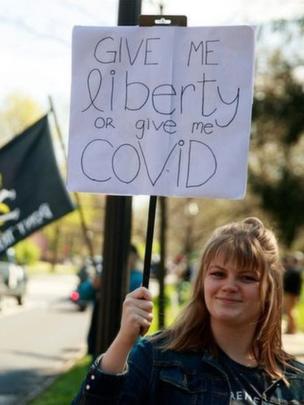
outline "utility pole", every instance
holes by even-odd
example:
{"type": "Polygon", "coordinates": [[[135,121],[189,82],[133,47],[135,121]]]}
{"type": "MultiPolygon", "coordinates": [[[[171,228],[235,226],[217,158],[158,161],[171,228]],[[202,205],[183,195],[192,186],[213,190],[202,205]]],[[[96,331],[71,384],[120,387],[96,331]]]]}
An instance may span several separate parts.
{"type": "MultiPolygon", "coordinates": [[[[98,314],[96,348],[96,353],[100,353],[106,349],[112,341],[119,330],[122,305],[125,296],[128,291],[129,279],[127,264],[131,234],[132,197],[112,196],[106,196],[106,208],[104,230],[103,261],[102,281],[100,302],[98,314]]],[[[130,26],[131,25],[137,25],[139,16],[141,11],[141,0],[119,0],[118,25],[130,26]]]]}
{"type": "Polygon", "coordinates": [[[127,26],[138,25],[138,18],[141,13],[141,0],[120,0],[119,2],[118,19],[118,25],[121,26],[127,26]]]}

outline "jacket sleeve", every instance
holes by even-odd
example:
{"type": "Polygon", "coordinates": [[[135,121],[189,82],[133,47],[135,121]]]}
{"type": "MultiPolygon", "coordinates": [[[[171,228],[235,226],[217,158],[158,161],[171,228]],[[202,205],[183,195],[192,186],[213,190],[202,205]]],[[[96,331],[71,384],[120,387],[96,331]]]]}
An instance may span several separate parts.
{"type": "Polygon", "coordinates": [[[72,405],[97,405],[101,404],[108,405],[133,405],[146,403],[145,398],[148,395],[150,378],[152,370],[152,344],[148,341],[142,338],[133,348],[129,356],[126,371],[120,374],[114,375],[105,373],[98,367],[99,359],[96,360],[91,367],[81,387],[80,391],[72,403],[72,405]]]}

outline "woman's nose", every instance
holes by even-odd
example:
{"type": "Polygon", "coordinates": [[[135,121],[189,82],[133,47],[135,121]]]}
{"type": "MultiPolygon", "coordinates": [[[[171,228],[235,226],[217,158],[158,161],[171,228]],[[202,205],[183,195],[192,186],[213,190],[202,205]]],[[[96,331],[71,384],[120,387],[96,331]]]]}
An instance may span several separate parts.
{"type": "Polygon", "coordinates": [[[226,291],[236,291],[238,287],[235,279],[231,277],[230,279],[230,277],[226,279],[224,284],[222,288],[226,291]]]}

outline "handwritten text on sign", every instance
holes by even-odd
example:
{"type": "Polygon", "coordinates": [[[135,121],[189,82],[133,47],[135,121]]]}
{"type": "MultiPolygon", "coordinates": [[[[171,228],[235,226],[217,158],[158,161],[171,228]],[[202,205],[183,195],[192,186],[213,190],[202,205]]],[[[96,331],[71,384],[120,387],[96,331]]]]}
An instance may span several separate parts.
{"type": "Polygon", "coordinates": [[[70,190],[126,195],[146,194],[158,195],[203,196],[222,198],[239,198],[243,196],[246,188],[248,147],[251,117],[254,33],[252,28],[244,26],[234,27],[183,28],[179,27],[117,27],[113,28],[75,27],[73,33],[72,89],[70,123],[68,185],[70,190]]]}

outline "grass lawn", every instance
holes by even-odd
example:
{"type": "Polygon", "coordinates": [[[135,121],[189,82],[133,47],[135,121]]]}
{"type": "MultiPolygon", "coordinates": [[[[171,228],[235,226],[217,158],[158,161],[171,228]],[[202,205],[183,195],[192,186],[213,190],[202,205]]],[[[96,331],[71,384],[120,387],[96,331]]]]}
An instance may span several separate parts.
{"type": "Polygon", "coordinates": [[[86,374],[88,368],[91,363],[91,356],[86,356],[75,364],[73,368],[66,373],[58,377],[50,387],[35,400],[31,401],[30,405],[66,405],[70,404],[72,399],[75,395],[80,385],[86,374]]]}

